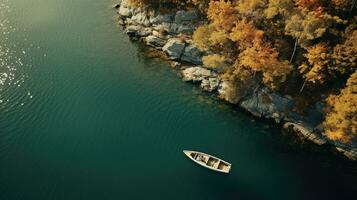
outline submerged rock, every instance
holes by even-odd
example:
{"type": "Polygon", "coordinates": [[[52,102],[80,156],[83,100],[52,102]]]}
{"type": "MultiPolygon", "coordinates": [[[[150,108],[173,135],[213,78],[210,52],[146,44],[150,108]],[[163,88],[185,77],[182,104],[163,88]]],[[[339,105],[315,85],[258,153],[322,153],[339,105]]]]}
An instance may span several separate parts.
{"type": "Polygon", "coordinates": [[[183,40],[176,38],[171,38],[173,39],[169,39],[167,43],[165,44],[163,48],[162,48],[165,53],[171,58],[169,59],[180,59],[182,55],[184,52],[186,44],[183,40]]]}

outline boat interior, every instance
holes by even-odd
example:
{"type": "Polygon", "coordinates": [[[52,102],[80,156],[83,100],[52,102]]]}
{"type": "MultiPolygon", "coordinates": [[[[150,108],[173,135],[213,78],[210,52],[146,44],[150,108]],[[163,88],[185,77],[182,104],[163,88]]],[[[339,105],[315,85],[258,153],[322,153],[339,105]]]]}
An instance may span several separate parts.
{"type": "Polygon", "coordinates": [[[191,153],[190,155],[193,159],[206,165],[210,167],[216,169],[223,170],[225,171],[230,169],[230,165],[226,163],[225,162],[209,156],[196,153],[191,153]]]}

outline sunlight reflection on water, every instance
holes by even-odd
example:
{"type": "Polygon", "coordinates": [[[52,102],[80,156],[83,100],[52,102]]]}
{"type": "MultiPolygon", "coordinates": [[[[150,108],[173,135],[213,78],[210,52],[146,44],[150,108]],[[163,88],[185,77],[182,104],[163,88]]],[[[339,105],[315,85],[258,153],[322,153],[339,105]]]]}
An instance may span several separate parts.
{"type": "MultiPolygon", "coordinates": [[[[8,0],[4,0],[0,5],[0,104],[5,104],[9,102],[17,102],[17,104],[24,105],[24,102],[19,102],[19,98],[20,99],[18,95],[27,95],[25,94],[11,95],[6,91],[15,91],[18,89],[13,89],[14,87],[21,88],[24,82],[25,82],[26,76],[23,72],[23,68],[29,66],[29,64],[27,64],[23,61],[27,55],[26,49],[19,48],[20,44],[15,40],[11,40],[11,37],[18,31],[12,26],[10,15],[12,11],[11,7],[8,0]]],[[[30,95],[27,96],[32,97],[31,93],[29,90],[30,95]]]]}

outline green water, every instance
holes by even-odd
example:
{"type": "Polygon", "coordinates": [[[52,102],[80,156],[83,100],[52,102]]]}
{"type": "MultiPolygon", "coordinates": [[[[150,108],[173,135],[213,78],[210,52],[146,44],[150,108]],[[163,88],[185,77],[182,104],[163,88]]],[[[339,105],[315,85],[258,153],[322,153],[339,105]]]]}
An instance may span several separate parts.
{"type": "Polygon", "coordinates": [[[314,146],[263,122],[256,122],[248,115],[227,105],[200,91],[194,85],[182,83],[175,71],[162,61],[147,58],[139,46],[128,39],[115,24],[115,12],[110,8],[113,0],[0,0],[0,200],[32,199],[36,200],[69,199],[219,199],[287,199],[346,198],[357,192],[357,169],[355,164],[325,149],[314,146]],[[216,155],[232,162],[233,168],[229,175],[218,174],[195,165],[182,154],[183,149],[199,150],[216,155]]]}

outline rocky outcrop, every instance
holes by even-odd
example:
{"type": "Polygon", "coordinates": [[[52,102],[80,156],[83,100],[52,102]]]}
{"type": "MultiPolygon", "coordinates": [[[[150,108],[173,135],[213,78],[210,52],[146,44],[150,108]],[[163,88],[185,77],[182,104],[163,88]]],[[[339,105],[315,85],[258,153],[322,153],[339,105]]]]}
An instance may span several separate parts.
{"type": "Polygon", "coordinates": [[[217,90],[217,89],[219,85],[219,78],[217,77],[210,77],[212,78],[207,78],[203,79],[200,85],[201,89],[205,91],[212,92],[216,90],[217,90]]]}
{"type": "Polygon", "coordinates": [[[144,39],[144,40],[146,43],[148,45],[155,48],[163,47],[166,43],[166,40],[163,39],[159,37],[152,35],[149,36],[144,39]]]}
{"type": "Polygon", "coordinates": [[[176,12],[175,18],[174,22],[177,24],[183,24],[192,23],[193,21],[197,21],[199,19],[199,15],[197,10],[190,10],[186,11],[184,10],[180,10],[176,12]]]}
{"type": "Polygon", "coordinates": [[[203,54],[195,45],[191,44],[185,48],[181,58],[182,61],[192,63],[197,65],[201,65],[202,63],[202,54],[203,54]]]}
{"type": "Polygon", "coordinates": [[[198,67],[190,67],[183,70],[182,71],[182,76],[184,81],[188,81],[199,82],[205,79],[213,78],[217,78],[217,74],[214,72],[205,68],[196,66],[198,67]]]}
{"type": "Polygon", "coordinates": [[[168,55],[170,59],[172,59],[176,60],[181,59],[182,56],[184,52],[186,45],[185,41],[181,40],[183,39],[175,38],[171,38],[173,39],[169,39],[167,43],[165,44],[163,48],[162,48],[164,52],[168,55]]]}
{"type": "Polygon", "coordinates": [[[259,88],[249,95],[244,98],[240,103],[240,106],[244,109],[254,114],[255,116],[260,117],[271,118],[275,119],[279,122],[285,117],[286,113],[292,110],[293,104],[294,104],[292,100],[284,97],[275,93],[270,92],[267,88],[259,88]]]}
{"type": "Polygon", "coordinates": [[[176,62],[171,62],[173,67],[178,68],[182,67],[182,62],[185,66],[181,72],[184,81],[190,81],[199,84],[203,91],[213,92],[217,91],[218,97],[233,104],[238,106],[257,117],[271,119],[283,125],[283,127],[291,129],[307,139],[319,145],[328,144],[334,145],[338,151],[342,152],[346,156],[351,159],[357,159],[357,145],[345,145],[330,140],[317,128],[323,119],[322,106],[317,104],[315,108],[306,109],[306,116],[293,112],[294,102],[292,98],[280,94],[263,87],[250,87],[222,79],[217,72],[206,68],[202,67],[202,58],[206,53],[199,50],[192,42],[192,34],[199,24],[200,17],[198,11],[194,10],[180,10],[175,13],[163,14],[151,10],[140,8],[135,8],[129,5],[127,0],[117,0],[118,3],[112,6],[117,9],[120,24],[125,28],[125,32],[132,38],[141,40],[147,45],[164,52],[169,58],[176,62]]]}
{"type": "Polygon", "coordinates": [[[300,134],[309,140],[319,145],[322,145],[327,143],[327,139],[323,136],[320,134],[314,132],[314,128],[310,126],[307,124],[299,124],[291,122],[287,122],[282,126],[285,128],[291,128],[296,132],[300,134]]]}

